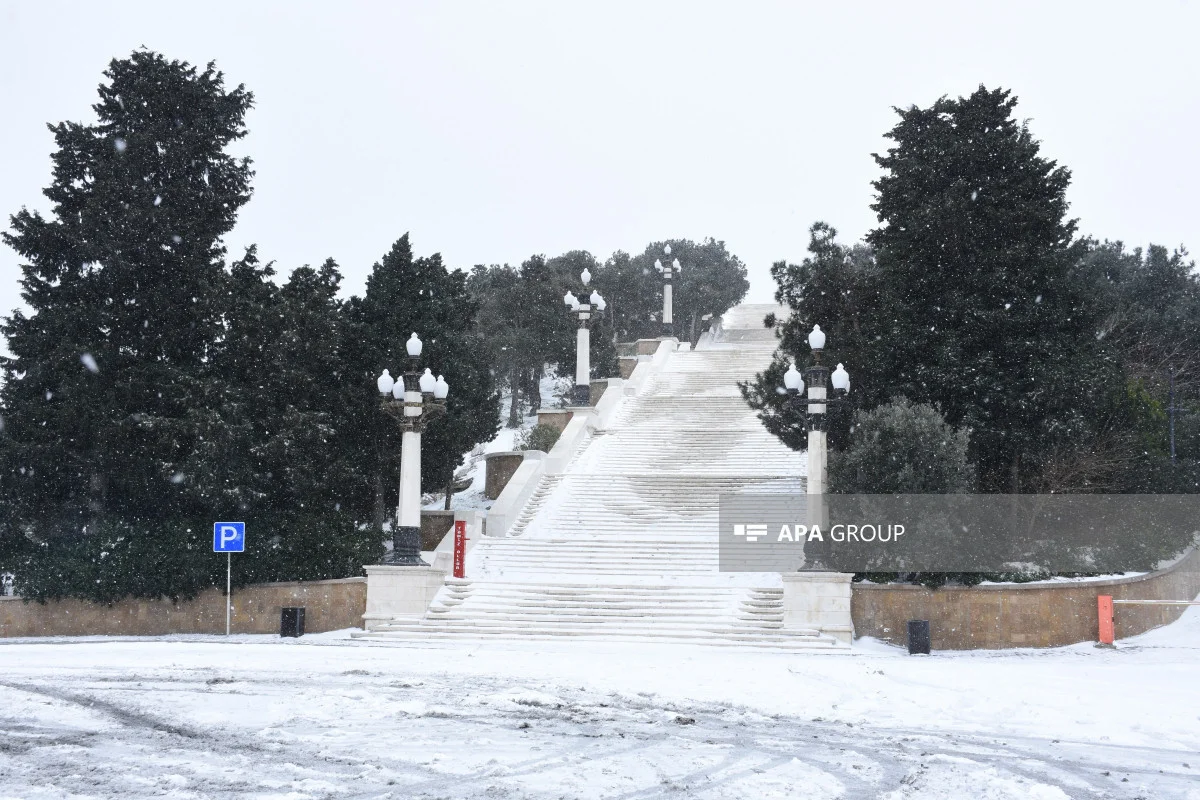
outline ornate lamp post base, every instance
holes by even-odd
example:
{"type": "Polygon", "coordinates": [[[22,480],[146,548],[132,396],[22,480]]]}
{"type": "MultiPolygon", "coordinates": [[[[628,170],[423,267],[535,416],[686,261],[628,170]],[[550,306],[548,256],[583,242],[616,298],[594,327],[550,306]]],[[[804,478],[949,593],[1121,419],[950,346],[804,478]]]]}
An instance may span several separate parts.
{"type": "Polygon", "coordinates": [[[407,566],[429,566],[421,559],[420,550],[420,528],[415,526],[399,526],[393,534],[393,549],[381,559],[381,564],[407,566]]]}

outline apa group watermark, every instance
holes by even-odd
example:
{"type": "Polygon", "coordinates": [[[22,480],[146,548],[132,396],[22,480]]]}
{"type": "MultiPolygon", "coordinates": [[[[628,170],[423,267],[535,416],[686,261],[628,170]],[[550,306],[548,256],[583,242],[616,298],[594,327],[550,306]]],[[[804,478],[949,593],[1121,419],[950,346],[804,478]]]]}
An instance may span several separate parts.
{"type": "Polygon", "coordinates": [[[805,569],[859,572],[1038,572],[1106,573],[1155,570],[1178,556],[1200,538],[1200,495],[861,495],[721,494],[719,519],[720,567],[721,571],[789,571],[805,569]]]}
{"type": "MultiPolygon", "coordinates": [[[[905,532],[905,525],[896,523],[842,523],[827,525],[823,531],[819,524],[785,524],[778,527],[778,532],[772,541],[797,543],[812,542],[823,542],[827,539],[833,542],[881,542],[898,542],[905,532]]],[[[755,542],[769,539],[769,526],[765,523],[733,523],[732,528],[732,535],[747,542],[755,542]]]]}

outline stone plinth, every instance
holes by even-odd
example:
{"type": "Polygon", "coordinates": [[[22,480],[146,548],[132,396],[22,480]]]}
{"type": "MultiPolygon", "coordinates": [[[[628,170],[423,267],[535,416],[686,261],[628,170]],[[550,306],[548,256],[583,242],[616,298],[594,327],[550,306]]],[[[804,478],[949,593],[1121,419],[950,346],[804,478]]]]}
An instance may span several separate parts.
{"type": "Polygon", "coordinates": [[[657,351],[662,339],[657,338],[653,339],[640,339],[636,341],[636,355],[654,355],[657,351]]]}
{"type": "Polygon", "coordinates": [[[524,460],[524,453],[519,451],[502,451],[485,454],[485,498],[492,500],[496,500],[507,485],[513,474],[524,460]]]}
{"type": "Polygon", "coordinates": [[[604,379],[593,379],[590,383],[590,397],[589,404],[593,407],[597,405],[607,389],[610,381],[605,377],[604,379]]]}
{"type": "Polygon", "coordinates": [[[630,356],[622,356],[618,358],[620,377],[623,379],[629,379],[638,363],[638,359],[635,354],[630,356]]]}
{"type": "Polygon", "coordinates": [[[567,409],[539,409],[537,413],[538,417],[538,424],[553,427],[560,431],[564,430],[573,416],[573,412],[567,409]]]}
{"type": "Polygon", "coordinates": [[[399,616],[418,618],[423,615],[445,580],[446,572],[427,566],[368,565],[364,567],[367,574],[366,611],[363,615],[364,628],[368,631],[399,616]]]}
{"type": "Polygon", "coordinates": [[[435,549],[451,528],[454,520],[454,511],[440,510],[421,510],[420,549],[424,551],[430,551],[435,549]]]}
{"type": "Polygon", "coordinates": [[[816,572],[782,573],[784,628],[813,629],[832,636],[849,645],[853,637],[853,626],[851,614],[851,589],[852,573],[816,572]]]}

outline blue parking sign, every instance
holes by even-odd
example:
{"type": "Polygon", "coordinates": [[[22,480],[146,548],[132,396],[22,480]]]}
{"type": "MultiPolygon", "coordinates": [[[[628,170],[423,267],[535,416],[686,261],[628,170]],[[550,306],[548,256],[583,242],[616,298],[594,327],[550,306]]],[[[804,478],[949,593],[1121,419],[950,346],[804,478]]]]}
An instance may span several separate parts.
{"type": "Polygon", "coordinates": [[[213,552],[244,552],[245,544],[245,522],[215,522],[214,527],[213,552]]]}

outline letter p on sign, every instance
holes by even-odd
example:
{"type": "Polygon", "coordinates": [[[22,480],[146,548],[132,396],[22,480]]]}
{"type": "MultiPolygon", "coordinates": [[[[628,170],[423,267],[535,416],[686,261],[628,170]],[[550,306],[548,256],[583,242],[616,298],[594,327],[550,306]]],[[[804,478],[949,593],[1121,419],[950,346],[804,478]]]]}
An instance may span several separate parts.
{"type": "Polygon", "coordinates": [[[213,552],[244,552],[245,542],[245,522],[216,522],[214,526],[213,552]]]}

